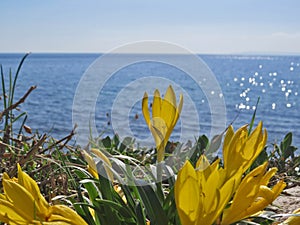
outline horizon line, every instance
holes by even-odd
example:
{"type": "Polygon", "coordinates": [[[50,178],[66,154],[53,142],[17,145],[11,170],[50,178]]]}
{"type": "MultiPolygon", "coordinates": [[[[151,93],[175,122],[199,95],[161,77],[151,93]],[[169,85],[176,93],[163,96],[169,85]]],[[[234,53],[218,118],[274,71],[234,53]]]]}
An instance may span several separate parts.
{"type": "MultiPolygon", "coordinates": [[[[34,51],[23,51],[25,52],[19,51],[14,51],[10,52],[4,51],[0,51],[0,54],[27,54],[25,53],[34,54],[97,54],[101,55],[106,54],[156,54],[178,55],[182,55],[182,53],[170,52],[118,52],[112,53],[106,52],[86,51],[34,51]]],[[[254,51],[252,52],[233,52],[211,53],[207,52],[201,53],[196,53],[191,52],[191,54],[198,55],[232,55],[253,56],[300,56],[300,52],[269,52],[261,51],[263,52],[258,51],[254,51]]]]}

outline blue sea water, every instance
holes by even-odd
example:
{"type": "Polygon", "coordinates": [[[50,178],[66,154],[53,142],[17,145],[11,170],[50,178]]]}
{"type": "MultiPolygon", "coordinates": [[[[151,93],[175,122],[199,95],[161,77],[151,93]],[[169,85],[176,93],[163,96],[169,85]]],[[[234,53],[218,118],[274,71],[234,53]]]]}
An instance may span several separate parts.
{"type": "MultiPolygon", "coordinates": [[[[174,83],[184,91],[185,98],[194,104],[196,111],[184,104],[185,114],[181,117],[181,121],[186,121],[187,131],[191,133],[189,137],[193,137],[193,131],[199,129],[201,134],[211,135],[212,117],[210,97],[207,95],[213,95],[217,98],[224,100],[226,108],[226,126],[232,122],[235,128],[250,122],[256,106],[257,99],[260,98],[257,110],[256,121],[263,120],[264,124],[268,131],[268,142],[273,143],[282,140],[285,134],[289,131],[293,132],[293,144],[300,147],[300,88],[300,56],[234,55],[198,55],[206,63],[216,78],[221,88],[221,93],[217,93],[213,89],[208,93],[201,89],[201,82],[210,82],[201,80],[194,81],[183,71],[173,66],[151,61],[137,63],[123,67],[110,76],[99,93],[95,107],[95,117],[97,129],[99,133],[111,134],[116,131],[113,122],[112,109],[116,100],[124,88],[136,80],[149,77],[162,77],[166,80],[174,83]],[[193,119],[197,117],[198,121],[193,119]]],[[[15,100],[21,97],[31,85],[37,85],[37,89],[33,91],[24,104],[19,109],[28,113],[27,125],[40,132],[49,132],[55,137],[60,138],[66,136],[73,129],[72,118],[73,102],[77,87],[85,72],[101,54],[30,54],[26,60],[22,68],[17,84],[15,100]]],[[[118,108],[117,115],[130,126],[130,134],[139,139],[145,139],[151,136],[141,113],[141,96],[133,96],[127,95],[128,99],[136,98],[136,102],[127,109],[125,104],[118,108]]],[[[23,54],[4,54],[0,54],[0,60],[7,83],[10,68],[14,74],[23,54]]],[[[181,136],[180,120],[171,139],[176,140],[181,136]]],[[[154,83],[153,92],[156,87],[154,83]]],[[[161,90],[162,94],[166,90],[161,90]]]]}

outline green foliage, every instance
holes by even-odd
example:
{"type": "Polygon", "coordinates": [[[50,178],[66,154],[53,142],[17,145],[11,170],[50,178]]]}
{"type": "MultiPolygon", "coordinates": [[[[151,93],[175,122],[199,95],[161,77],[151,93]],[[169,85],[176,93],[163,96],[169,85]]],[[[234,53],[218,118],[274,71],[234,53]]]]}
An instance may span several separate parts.
{"type": "Polygon", "coordinates": [[[293,136],[291,132],[290,132],[286,134],[286,135],[279,145],[277,144],[273,144],[273,149],[270,154],[269,157],[270,164],[278,168],[278,170],[282,173],[287,173],[287,175],[296,175],[295,172],[296,174],[295,168],[299,166],[300,164],[300,156],[295,155],[296,153],[297,148],[296,147],[292,145],[292,138],[293,136]]]}
{"type": "MultiPolygon", "coordinates": [[[[95,179],[88,173],[80,168],[74,167],[77,175],[80,179],[80,187],[78,191],[80,202],[75,203],[75,199],[73,199],[75,209],[87,221],[91,224],[146,224],[146,221],[150,220],[152,224],[156,225],[180,224],[178,218],[173,193],[174,178],[165,180],[162,185],[149,181],[155,179],[155,171],[151,170],[150,166],[145,167],[145,165],[140,163],[135,159],[130,157],[122,157],[115,152],[124,151],[123,145],[119,145],[123,150],[116,149],[110,159],[112,163],[111,171],[114,173],[115,181],[113,182],[108,180],[105,168],[102,162],[98,162],[97,166],[99,178],[95,179]],[[89,209],[93,209],[95,213],[93,217],[89,209]]],[[[173,171],[169,168],[170,171],[164,168],[165,173],[169,173],[168,175],[174,176],[173,171]]],[[[112,146],[105,145],[110,150],[112,146]]],[[[105,138],[106,144],[109,139],[105,138]]]]}
{"type": "Polygon", "coordinates": [[[112,155],[120,155],[132,157],[137,160],[143,163],[144,164],[156,162],[155,161],[154,149],[151,149],[141,148],[138,146],[136,147],[135,139],[131,137],[126,137],[121,141],[118,135],[114,135],[113,137],[106,136],[105,138],[98,138],[91,140],[91,146],[92,148],[96,148],[106,152],[112,155]]]}
{"type": "MultiPolygon", "coordinates": [[[[31,86],[20,99],[15,100],[15,94],[17,86],[17,82],[20,77],[22,67],[29,54],[25,54],[20,61],[14,76],[11,69],[8,74],[4,74],[2,66],[0,64],[2,94],[0,98],[2,101],[1,107],[3,107],[0,113],[0,118],[1,122],[0,127],[0,179],[5,171],[10,177],[17,176],[17,162],[33,178],[39,183],[40,188],[47,200],[51,202],[52,197],[63,195],[68,195],[72,194],[72,190],[77,186],[74,175],[67,169],[69,164],[79,164],[84,165],[84,162],[79,151],[74,147],[69,146],[68,143],[74,135],[73,131],[68,135],[60,140],[57,140],[45,134],[34,133],[29,126],[26,125],[27,113],[20,110],[20,106],[25,103],[27,98],[37,86],[31,86]]],[[[2,183],[0,183],[0,191],[2,188],[2,183]]]]}
{"type": "Polygon", "coordinates": [[[297,147],[293,146],[292,144],[292,140],[293,134],[290,132],[285,135],[285,136],[282,141],[278,144],[275,143],[270,146],[266,146],[253,164],[252,167],[253,168],[261,164],[266,161],[269,161],[269,167],[277,167],[278,169],[278,173],[281,174],[285,174],[288,176],[287,179],[291,176],[297,176],[297,172],[296,168],[300,166],[300,155],[297,155],[297,147]]]}

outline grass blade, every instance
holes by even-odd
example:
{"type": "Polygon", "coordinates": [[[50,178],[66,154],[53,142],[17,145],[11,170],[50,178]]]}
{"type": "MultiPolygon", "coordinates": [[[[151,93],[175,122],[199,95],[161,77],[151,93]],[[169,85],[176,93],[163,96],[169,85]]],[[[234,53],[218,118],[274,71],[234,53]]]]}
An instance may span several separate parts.
{"type": "Polygon", "coordinates": [[[253,127],[255,119],[258,106],[260,99],[260,97],[258,97],[255,109],[253,114],[252,117],[249,127],[248,134],[249,136],[251,133],[251,131],[253,127]]]}

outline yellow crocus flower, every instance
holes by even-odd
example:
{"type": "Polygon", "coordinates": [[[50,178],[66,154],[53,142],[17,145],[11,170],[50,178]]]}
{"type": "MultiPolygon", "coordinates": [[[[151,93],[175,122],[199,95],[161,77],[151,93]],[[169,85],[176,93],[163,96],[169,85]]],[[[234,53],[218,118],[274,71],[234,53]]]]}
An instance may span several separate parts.
{"type": "Polygon", "coordinates": [[[156,144],[157,152],[157,163],[162,162],[164,158],[165,147],[170,136],[177,122],[181,112],[183,103],[183,97],[181,93],[179,103],[177,107],[175,92],[170,84],[165,94],[164,99],[161,98],[160,93],[156,88],[154,95],[152,106],[152,117],[150,120],[150,114],[148,106],[148,95],[149,94],[145,93],[142,101],[142,107],[143,115],[148,126],[154,138],[156,144]]]}
{"type": "MultiPolygon", "coordinates": [[[[92,147],[91,152],[94,154],[102,160],[104,164],[104,168],[108,177],[112,182],[113,180],[113,178],[112,165],[108,158],[98,149],[92,147]]],[[[87,167],[88,171],[94,178],[99,179],[99,174],[98,176],[97,168],[95,162],[90,154],[83,150],[82,153],[85,160],[88,164],[87,167]]],[[[124,202],[125,203],[127,204],[127,200],[125,195],[122,190],[122,188],[118,185],[114,185],[114,189],[120,196],[124,202]]],[[[93,214],[94,214],[93,210],[92,213],[93,214]]]]}
{"type": "Polygon", "coordinates": [[[267,137],[267,130],[262,131],[262,122],[259,122],[258,126],[256,127],[250,135],[248,135],[248,131],[247,126],[243,126],[235,132],[231,125],[228,129],[224,138],[223,151],[224,169],[226,174],[224,178],[227,179],[236,174],[236,173],[241,167],[243,173],[249,168],[261,152],[266,145],[267,137]]]}
{"type": "Polygon", "coordinates": [[[279,181],[276,185],[271,188],[268,187],[269,181],[277,172],[277,168],[272,168],[266,172],[267,162],[253,170],[244,176],[244,174],[249,168],[265,146],[267,138],[267,132],[262,130],[262,125],[261,121],[249,136],[247,126],[243,126],[235,132],[231,126],[226,133],[223,145],[223,167],[219,166],[221,160],[217,160],[211,164],[205,156],[201,156],[196,164],[196,169],[187,161],[178,173],[174,191],[176,205],[182,225],[210,225],[215,223],[223,225],[228,225],[255,214],[259,212],[275,200],[285,187],[286,185],[283,181],[279,181]]]}
{"type": "Polygon", "coordinates": [[[85,161],[86,161],[88,165],[87,164],[87,169],[88,171],[94,178],[99,179],[99,174],[98,176],[97,168],[95,162],[90,154],[89,154],[84,150],[81,151],[85,161]]]}
{"type": "MultiPolygon", "coordinates": [[[[110,180],[113,181],[113,175],[111,162],[109,160],[99,149],[93,148],[92,147],[91,151],[94,155],[98,157],[103,163],[104,168],[107,175],[110,180]]],[[[88,171],[94,178],[99,179],[99,177],[96,164],[93,158],[87,151],[83,150],[82,149],[82,154],[86,162],[88,163],[87,168],[88,171]]]]}
{"type": "Polygon", "coordinates": [[[212,164],[207,166],[208,161],[205,156],[201,156],[197,163],[197,167],[195,170],[189,161],[187,161],[178,173],[177,179],[175,185],[175,202],[182,225],[210,225],[214,223],[220,215],[227,204],[233,193],[233,188],[235,181],[234,177],[227,181],[220,187],[219,179],[221,174],[219,168],[219,159],[212,164]]]}
{"type": "Polygon", "coordinates": [[[231,204],[230,207],[226,208],[224,211],[222,219],[222,225],[228,225],[250,216],[261,211],[267,206],[275,200],[285,187],[286,185],[283,181],[279,181],[272,189],[266,186],[270,179],[276,172],[276,168],[272,168],[269,172],[265,173],[267,166],[267,162],[259,166],[246,175],[242,180],[237,189],[231,204]]]}
{"type": "Polygon", "coordinates": [[[86,224],[86,222],[74,211],[66,206],[62,205],[57,205],[51,206],[45,199],[40,192],[39,188],[36,182],[27,174],[23,171],[18,163],[18,179],[13,178],[11,179],[5,172],[2,181],[4,193],[0,195],[0,221],[10,224],[22,225],[25,224],[74,224],[72,225],[86,224]]]}
{"type": "Polygon", "coordinates": [[[104,168],[109,179],[112,181],[114,180],[112,169],[112,165],[108,157],[98,149],[94,148],[93,149],[92,147],[91,152],[94,154],[99,158],[100,158],[104,165],[104,168]]]}

